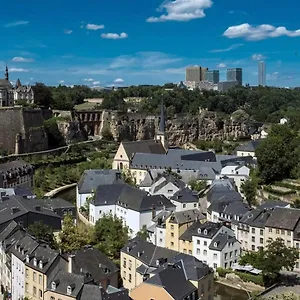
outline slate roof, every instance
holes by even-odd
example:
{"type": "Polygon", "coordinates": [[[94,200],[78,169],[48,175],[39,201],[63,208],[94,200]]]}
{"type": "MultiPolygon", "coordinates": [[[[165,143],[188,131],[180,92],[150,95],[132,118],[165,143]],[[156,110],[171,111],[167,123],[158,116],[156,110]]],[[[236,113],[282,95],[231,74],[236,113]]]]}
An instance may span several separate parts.
{"type": "Polygon", "coordinates": [[[151,191],[153,194],[156,193],[169,183],[171,183],[176,187],[179,189],[183,189],[185,187],[185,183],[171,174],[165,174],[163,175],[158,177],[151,187],[151,191]]]}
{"type": "Polygon", "coordinates": [[[123,185],[115,184],[109,185],[100,185],[97,189],[95,194],[95,198],[92,202],[95,206],[106,205],[119,205],[139,212],[144,211],[151,210],[153,207],[158,208],[173,208],[176,206],[168,199],[162,195],[150,195],[144,191],[138,189],[127,184],[121,184],[123,185]]]}
{"type": "Polygon", "coordinates": [[[209,246],[209,249],[213,250],[222,251],[227,244],[230,243],[235,243],[239,241],[235,238],[235,237],[228,234],[222,233],[220,233],[214,237],[209,246]]]}
{"type": "Polygon", "coordinates": [[[99,185],[120,184],[124,183],[124,182],[121,178],[121,174],[119,170],[106,169],[104,170],[99,169],[96,169],[92,170],[86,170],[82,175],[79,181],[78,182],[78,190],[80,194],[88,194],[93,192],[91,191],[96,191],[96,190],[99,185]]]}
{"type": "Polygon", "coordinates": [[[172,223],[179,224],[179,225],[191,222],[205,219],[205,216],[197,209],[192,209],[188,210],[175,212],[172,213],[170,217],[170,221],[168,222],[172,223]]]}
{"type": "Polygon", "coordinates": [[[105,291],[97,285],[89,284],[84,284],[80,298],[80,300],[128,300],[132,299],[128,296],[128,290],[119,290],[112,292],[114,293],[109,293],[105,291]]]}
{"type": "Polygon", "coordinates": [[[12,88],[12,86],[9,80],[4,79],[0,79],[0,89],[3,88],[12,88]]]}
{"type": "Polygon", "coordinates": [[[247,143],[242,145],[241,145],[236,148],[236,151],[253,152],[255,152],[255,151],[259,145],[262,141],[263,140],[252,140],[247,143]]]}
{"type": "Polygon", "coordinates": [[[20,259],[21,261],[25,262],[25,259],[27,255],[32,256],[32,252],[39,246],[39,243],[31,236],[27,234],[25,234],[22,238],[15,242],[13,247],[10,248],[10,252],[20,259]]]}
{"type": "Polygon", "coordinates": [[[11,222],[0,231],[0,241],[4,241],[7,238],[17,230],[20,228],[18,224],[13,219],[11,222]]]}
{"type": "Polygon", "coordinates": [[[134,257],[139,260],[148,267],[152,267],[157,268],[157,261],[164,263],[172,258],[180,252],[169,249],[157,246],[153,244],[138,238],[134,238],[127,243],[120,251],[134,257]]]}
{"type": "Polygon", "coordinates": [[[3,248],[5,249],[5,252],[9,251],[15,244],[17,242],[24,237],[26,233],[25,232],[23,229],[18,229],[18,230],[14,232],[10,235],[4,240],[2,240],[3,244],[3,248]]]}
{"type": "Polygon", "coordinates": [[[288,230],[293,231],[298,223],[300,218],[300,209],[282,208],[277,207],[272,212],[271,210],[271,214],[266,223],[266,227],[270,227],[275,228],[288,230]]]}
{"type": "Polygon", "coordinates": [[[13,172],[13,170],[21,168],[22,169],[33,169],[33,166],[28,163],[27,163],[24,161],[19,159],[17,160],[0,164],[0,173],[6,173],[7,171],[12,172],[13,172]]]}
{"type": "Polygon", "coordinates": [[[272,209],[276,207],[288,207],[290,204],[287,202],[286,202],[279,200],[268,200],[266,201],[262,204],[259,206],[260,211],[261,210],[267,209],[266,210],[272,209]]]}
{"type": "Polygon", "coordinates": [[[197,194],[188,188],[187,187],[183,189],[176,192],[170,199],[176,201],[176,202],[185,203],[192,203],[197,202],[199,201],[198,196],[198,194],[197,194]]]}
{"type": "MultiPolygon", "coordinates": [[[[190,232],[187,234],[186,235],[187,237],[191,235],[194,236],[202,237],[210,239],[218,232],[223,225],[221,223],[207,222],[206,222],[202,224],[200,222],[196,222],[186,230],[190,232]]],[[[182,239],[182,235],[180,239],[182,239]]]]}
{"type": "Polygon", "coordinates": [[[248,211],[240,221],[240,223],[245,224],[252,227],[264,228],[268,219],[270,216],[270,211],[266,210],[266,211],[258,209],[254,209],[249,211],[248,211]]]}
{"type": "Polygon", "coordinates": [[[41,201],[44,205],[49,207],[50,208],[54,210],[54,209],[63,208],[75,208],[75,205],[74,205],[68,201],[65,200],[61,198],[51,198],[47,199],[42,199],[38,200],[41,201]]]}
{"type": "Polygon", "coordinates": [[[161,142],[153,140],[142,140],[140,141],[122,142],[122,144],[127,155],[130,160],[134,154],[137,153],[165,154],[167,152],[166,151],[161,143],[161,142]]]}
{"type": "Polygon", "coordinates": [[[144,282],[146,284],[150,284],[158,286],[164,288],[171,297],[176,300],[182,300],[193,292],[197,290],[197,289],[186,277],[183,267],[182,262],[172,265],[166,265],[164,269],[163,269],[152,277],[144,282]]]}
{"type": "Polygon", "coordinates": [[[99,282],[115,273],[119,270],[117,266],[103,253],[99,250],[91,247],[86,247],[82,249],[73,254],[75,255],[72,259],[72,268],[73,273],[79,274],[83,274],[90,273],[93,279],[97,282],[99,282]]]}
{"type": "MultiPolygon", "coordinates": [[[[55,293],[58,293],[66,296],[71,297],[77,298],[80,294],[85,283],[92,281],[92,279],[81,275],[65,272],[67,271],[60,270],[48,284],[47,290],[50,291],[55,291],[55,293]],[[71,288],[71,293],[70,296],[67,292],[69,285],[71,288]],[[55,289],[52,288],[52,283],[55,283],[55,289]]],[[[97,287],[99,291],[99,287],[97,286],[97,287]]]]}
{"type": "Polygon", "coordinates": [[[18,196],[22,196],[33,197],[35,196],[33,192],[30,189],[22,187],[15,187],[14,190],[14,194],[18,196]]]}

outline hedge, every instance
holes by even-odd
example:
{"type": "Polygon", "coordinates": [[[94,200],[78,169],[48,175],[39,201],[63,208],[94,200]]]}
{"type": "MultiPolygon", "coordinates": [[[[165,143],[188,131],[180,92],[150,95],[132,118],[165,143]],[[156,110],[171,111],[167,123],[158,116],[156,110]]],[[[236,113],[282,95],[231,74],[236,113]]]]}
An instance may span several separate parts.
{"type": "Polygon", "coordinates": [[[233,273],[240,277],[244,282],[251,282],[258,285],[263,286],[264,286],[263,276],[261,274],[257,275],[254,275],[247,273],[236,271],[235,271],[231,269],[217,268],[216,270],[221,278],[226,276],[226,274],[233,273]]]}

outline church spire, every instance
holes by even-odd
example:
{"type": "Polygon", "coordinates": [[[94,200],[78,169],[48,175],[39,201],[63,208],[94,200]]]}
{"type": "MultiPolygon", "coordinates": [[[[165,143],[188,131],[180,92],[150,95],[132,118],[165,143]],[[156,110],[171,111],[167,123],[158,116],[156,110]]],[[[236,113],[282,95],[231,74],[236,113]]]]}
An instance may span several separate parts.
{"type": "Polygon", "coordinates": [[[7,65],[6,64],[5,75],[5,80],[9,80],[9,74],[7,65]]]}

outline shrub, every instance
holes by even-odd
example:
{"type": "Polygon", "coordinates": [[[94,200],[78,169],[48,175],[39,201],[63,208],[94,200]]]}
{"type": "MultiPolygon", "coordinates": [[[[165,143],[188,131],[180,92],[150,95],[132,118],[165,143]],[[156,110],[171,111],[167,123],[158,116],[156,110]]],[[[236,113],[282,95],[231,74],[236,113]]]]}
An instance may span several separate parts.
{"type": "Polygon", "coordinates": [[[247,273],[235,271],[234,273],[240,277],[244,282],[253,282],[255,284],[262,286],[264,286],[263,276],[259,274],[260,275],[254,275],[247,273]]]}
{"type": "Polygon", "coordinates": [[[226,274],[234,272],[230,269],[225,269],[220,267],[216,269],[216,270],[220,277],[225,277],[226,275],[226,274]]]}

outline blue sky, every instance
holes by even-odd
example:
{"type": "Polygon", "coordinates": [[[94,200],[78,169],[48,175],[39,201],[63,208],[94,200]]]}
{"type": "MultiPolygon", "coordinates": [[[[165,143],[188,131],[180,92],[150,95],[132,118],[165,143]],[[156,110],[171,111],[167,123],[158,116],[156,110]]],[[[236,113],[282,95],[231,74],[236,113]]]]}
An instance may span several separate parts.
{"type": "Polygon", "coordinates": [[[242,67],[244,71],[244,83],[257,84],[257,64],[260,59],[265,60],[267,67],[267,85],[286,86],[300,86],[300,25],[298,20],[300,5],[297,0],[287,0],[284,4],[278,0],[269,1],[255,0],[179,0],[173,1],[165,0],[72,0],[54,0],[50,1],[32,0],[27,1],[15,0],[2,3],[0,26],[1,45],[0,50],[0,68],[4,70],[5,64],[9,65],[11,82],[19,78],[25,83],[42,82],[53,85],[61,83],[68,85],[83,84],[94,86],[144,84],[160,84],[184,80],[185,67],[189,65],[198,65],[221,70],[221,79],[225,81],[225,71],[227,67],[242,67]]]}

